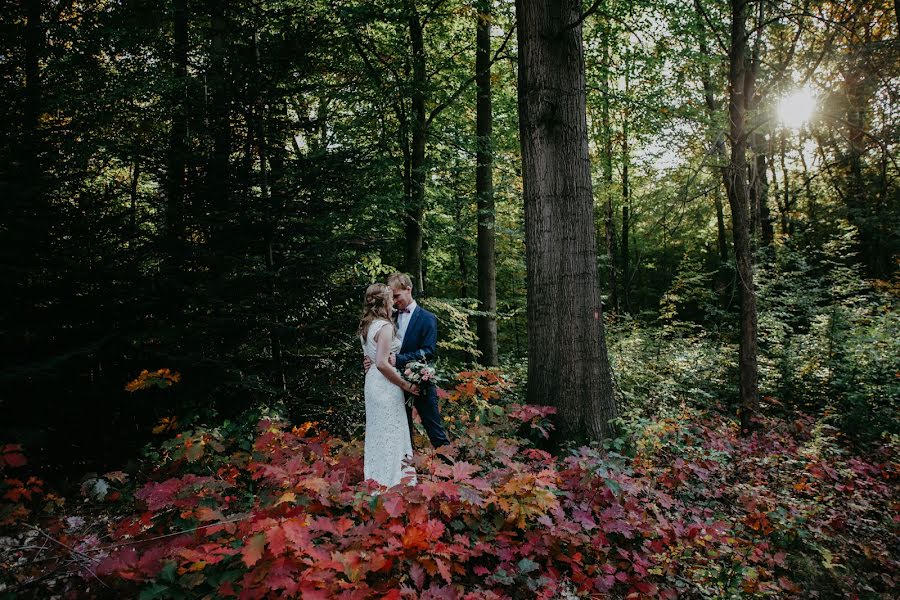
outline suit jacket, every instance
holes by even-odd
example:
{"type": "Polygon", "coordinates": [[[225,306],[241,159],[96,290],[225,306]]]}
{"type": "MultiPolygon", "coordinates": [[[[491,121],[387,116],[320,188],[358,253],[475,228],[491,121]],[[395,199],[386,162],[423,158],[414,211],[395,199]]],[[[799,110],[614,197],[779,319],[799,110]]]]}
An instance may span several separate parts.
{"type": "Polygon", "coordinates": [[[396,354],[396,366],[400,370],[407,362],[424,359],[432,362],[436,356],[437,328],[437,319],[435,315],[417,305],[410,318],[402,343],[400,351],[396,354]]]}

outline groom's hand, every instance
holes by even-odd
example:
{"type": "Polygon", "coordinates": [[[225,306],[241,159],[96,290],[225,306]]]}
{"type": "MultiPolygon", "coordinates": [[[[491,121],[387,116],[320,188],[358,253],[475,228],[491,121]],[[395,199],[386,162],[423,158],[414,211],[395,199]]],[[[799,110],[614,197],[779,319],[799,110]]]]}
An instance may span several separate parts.
{"type": "Polygon", "coordinates": [[[388,361],[391,366],[395,366],[396,368],[396,355],[395,353],[391,353],[388,358],[388,361]]]}
{"type": "Polygon", "coordinates": [[[372,365],[373,363],[371,359],[367,356],[365,356],[363,362],[364,373],[365,372],[367,372],[372,365]]]}

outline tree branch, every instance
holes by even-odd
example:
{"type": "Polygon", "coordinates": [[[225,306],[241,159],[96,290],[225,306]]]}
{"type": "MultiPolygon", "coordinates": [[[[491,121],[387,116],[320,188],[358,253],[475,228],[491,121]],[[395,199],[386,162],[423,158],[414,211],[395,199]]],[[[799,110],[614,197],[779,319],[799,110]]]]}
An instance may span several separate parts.
{"type": "MultiPolygon", "coordinates": [[[[482,71],[475,74],[468,78],[449,96],[444,101],[439,104],[430,112],[425,124],[425,130],[427,131],[435,117],[452,103],[475,81],[478,76],[482,75],[486,71],[482,71]]],[[[505,37],[501,45],[497,50],[489,63],[488,68],[495,63],[503,50],[504,50],[516,28],[515,22],[510,28],[505,37]]]]}

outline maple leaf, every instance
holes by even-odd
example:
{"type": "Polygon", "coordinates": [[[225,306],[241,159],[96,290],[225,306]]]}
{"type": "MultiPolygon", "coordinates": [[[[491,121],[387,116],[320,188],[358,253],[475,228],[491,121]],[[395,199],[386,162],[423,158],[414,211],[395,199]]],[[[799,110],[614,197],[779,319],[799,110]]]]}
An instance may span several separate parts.
{"type": "Polygon", "coordinates": [[[296,493],[288,491],[282,494],[274,504],[274,507],[284,503],[294,503],[296,500],[296,493]]]}
{"type": "Polygon", "coordinates": [[[475,473],[481,470],[481,468],[468,462],[461,461],[456,463],[452,466],[451,473],[454,480],[463,481],[468,479],[475,473]]]}
{"type": "Polygon", "coordinates": [[[406,529],[402,537],[402,543],[405,549],[412,550],[421,549],[423,550],[428,548],[427,535],[423,528],[416,526],[411,526],[406,529]]]}
{"type": "Polygon", "coordinates": [[[384,495],[383,505],[386,511],[391,517],[395,517],[399,516],[403,513],[406,502],[400,494],[384,495]]]}
{"type": "Polygon", "coordinates": [[[242,560],[248,568],[256,564],[262,557],[265,546],[266,538],[265,534],[260,533],[253,536],[246,542],[241,553],[242,555],[242,560]]]}
{"type": "Polygon", "coordinates": [[[421,590],[424,584],[425,576],[425,572],[422,566],[417,563],[413,563],[409,569],[409,574],[417,588],[421,590]]]}
{"type": "Polygon", "coordinates": [[[286,540],[297,550],[301,551],[312,545],[311,537],[309,533],[309,529],[304,522],[298,519],[290,519],[285,521],[282,525],[286,540]]]}
{"type": "Polygon", "coordinates": [[[270,552],[276,557],[281,555],[286,550],[287,544],[286,534],[284,529],[280,524],[269,528],[265,531],[265,535],[270,552]]]}

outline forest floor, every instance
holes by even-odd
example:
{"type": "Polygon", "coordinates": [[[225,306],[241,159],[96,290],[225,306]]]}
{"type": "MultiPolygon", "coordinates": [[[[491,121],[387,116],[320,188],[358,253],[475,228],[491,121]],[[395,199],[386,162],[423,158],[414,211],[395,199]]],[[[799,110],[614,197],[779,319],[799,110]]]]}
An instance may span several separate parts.
{"type": "Polygon", "coordinates": [[[5,445],[0,460],[3,478],[0,506],[0,598],[268,598],[551,598],[581,596],[620,598],[731,597],[897,597],[900,554],[900,471],[896,445],[879,445],[862,457],[849,453],[836,430],[811,417],[767,418],[752,435],[742,437],[727,411],[676,406],[650,419],[623,420],[623,436],[602,445],[565,448],[554,455],[544,450],[553,409],[518,404],[509,382],[496,371],[461,373],[445,401],[445,418],[454,442],[442,460],[426,450],[415,457],[418,484],[380,491],[362,480],[362,440],[336,438],[314,423],[294,426],[276,419],[175,433],[146,453],[141,471],[113,471],[85,480],[77,497],[62,498],[46,488],[18,445],[5,445]]]}

